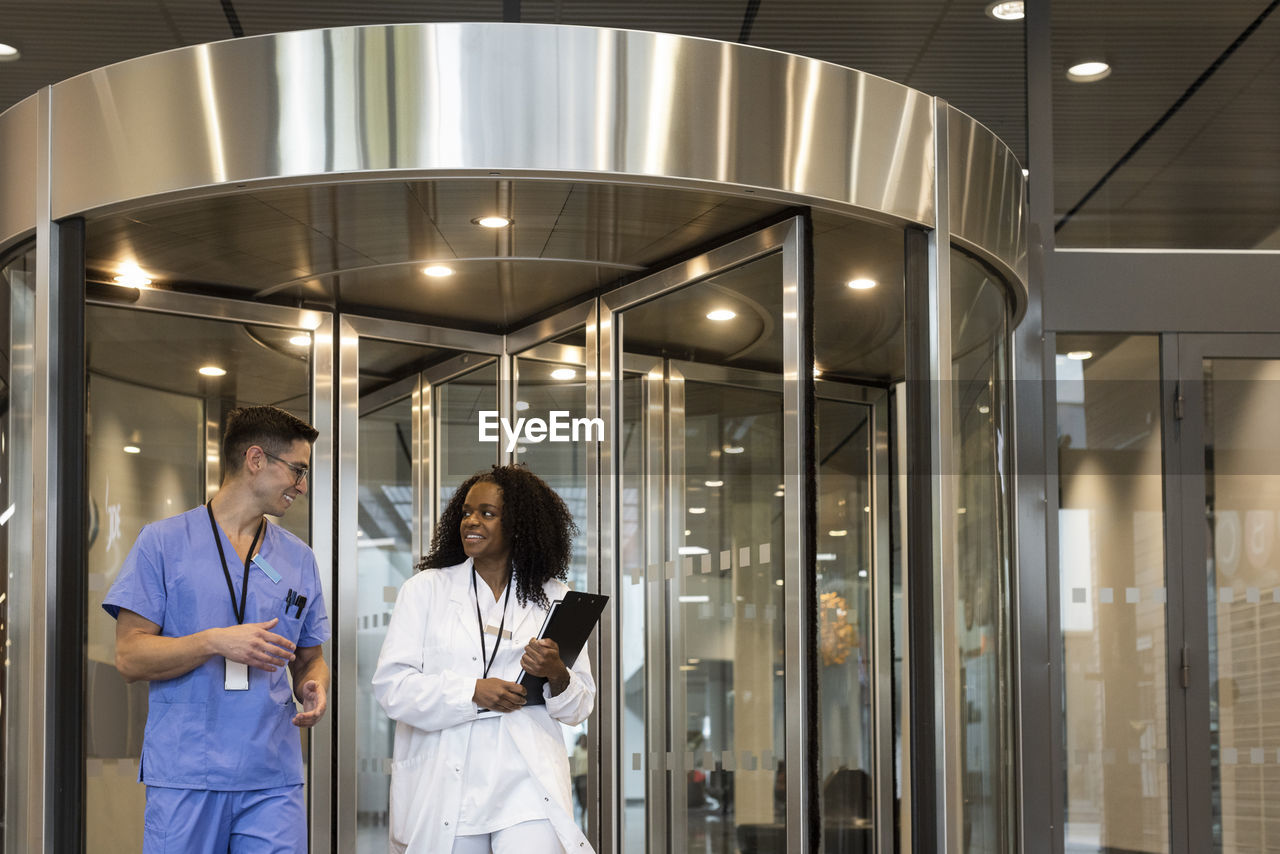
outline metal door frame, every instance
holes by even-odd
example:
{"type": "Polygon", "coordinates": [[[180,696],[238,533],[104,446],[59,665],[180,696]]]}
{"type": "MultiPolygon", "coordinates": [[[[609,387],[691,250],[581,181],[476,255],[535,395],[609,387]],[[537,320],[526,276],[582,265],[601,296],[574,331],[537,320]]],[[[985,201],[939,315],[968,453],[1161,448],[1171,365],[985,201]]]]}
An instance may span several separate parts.
{"type": "MultiPolygon", "coordinates": [[[[334,431],[333,348],[334,317],[330,312],[245,302],[240,300],[149,289],[128,292],[128,302],[87,294],[83,305],[174,315],[216,321],[309,330],[312,335],[309,390],[312,423],[321,436],[312,449],[312,484],[334,484],[337,437],[334,431]]],[[[334,714],[327,714],[311,729],[307,792],[309,833],[314,854],[328,854],[334,810],[333,757],[337,741],[334,714]]],[[[310,544],[321,572],[321,588],[330,614],[335,609],[334,582],[337,575],[333,547],[333,489],[317,489],[310,493],[310,544]]],[[[206,487],[217,481],[217,463],[206,463],[206,487]]],[[[324,655],[332,668],[336,636],[323,645],[324,655]]],[[[221,436],[211,435],[207,422],[205,442],[219,446],[221,436]]]]}
{"type": "MultiPolygon", "coordinates": [[[[1205,557],[1207,545],[1205,510],[1205,414],[1203,361],[1207,358],[1224,359],[1280,360],[1280,334],[1173,334],[1162,336],[1170,351],[1162,366],[1174,369],[1171,400],[1175,415],[1166,436],[1176,456],[1170,456],[1180,477],[1166,479],[1166,495],[1173,499],[1167,516],[1180,533],[1180,550],[1168,553],[1169,580],[1177,574],[1181,588],[1182,661],[1175,660],[1174,647],[1170,647],[1170,686],[1178,685],[1180,665],[1184,665],[1188,687],[1182,693],[1185,699],[1185,746],[1180,755],[1182,770],[1177,788],[1185,800],[1173,799],[1174,815],[1180,806],[1185,822],[1180,828],[1175,822],[1173,838],[1185,840],[1185,851],[1212,851],[1210,700],[1211,696],[1208,660],[1209,628],[1205,557]]],[[[1171,798],[1174,774],[1171,766],[1171,798]]]]}
{"type": "MultiPolygon", "coordinates": [[[[812,450],[803,439],[809,423],[812,379],[810,222],[806,216],[798,214],[622,286],[600,298],[601,355],[609,355],[609,371],[602,371],[601,395],[613,415],[604,452],[611,461],[613,480],[607,500],[602,496],[612,543],[619,543],[620,419],[622,415],[621,350],[625,310],[774,253],[782,253],[783,337],[783,392],[784,518],[802,521],[785,530],[784,596],[786,651],[785,701],[789,719],[808,721],[811,699],[807,690],[812,644],[806,626],[814,586],[803,570],[812,560],[811,492],[805,475],[810,469],[812,450]]],[[[811,758],[803,725],[787,727],[787,850],[808,850],[818,841],[811,838],[809,806],[816,795],[811,780],[811,758]]],[[[663,552],[646,560],[647,583],[651,583],[650,613],[646,620],[647,643],[646,664],[665,661],[666,633],[655,632],[652,618],[666,613],[654,600],[665,602],[665,577],[678,558],[670,541],[661,545],[663,552]]],[[[673,745],[669,731],[661,745],[647,745],[647,765],[651,787],[661,780],[665,790],[646,799],[649,808],[665,808],[674,791],[668,775],[669,756],[683,755],[684,745],[673,745]]],[[[649,704],[666,712],[669,672],[665,678],[648,684],[649,704]]],[[[620,850],[620,805],[615,797],[608,807],[612,820],[608,839],[614,850],[620,850]]],[[[615,585],[623,569],[616,547],[607,554],[608,571],[601,578],[615,585]]],[[[622,704],[616,690],[607,698],[616,734],[617,710],[622,704]]],[[[670,817],[651,815],[649,826],[666,833],[670,817]]],[[[617,624],[617,600],[614,596],[607,611],[610,624],[617,624]]],[[[666,394],[674,388],[665,366],[662,380],[666,394]]],[[[659,490],[650,490],[650,502],[668,499],[659,490]]],[[[657,841],[650,833],[648,849],[657,852],[657,841]]]]}

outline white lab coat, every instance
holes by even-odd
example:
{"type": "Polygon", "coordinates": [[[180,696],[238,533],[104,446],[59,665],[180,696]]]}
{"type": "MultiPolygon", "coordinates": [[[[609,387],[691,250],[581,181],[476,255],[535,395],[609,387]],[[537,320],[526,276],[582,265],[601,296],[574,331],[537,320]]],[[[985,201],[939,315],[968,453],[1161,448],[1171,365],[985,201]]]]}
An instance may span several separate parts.
{"type": "MultiPolygon", "coordinates": [[[[477,708],[471,697],[484,668],[477,658],[455,652],[478,644],[475,608],[470,591],[472,564],[470,559],[454,567],[421,571],[402,585],[372,681],[374,695],[389,717],[396,720],[390,799],[390,849],[397,854],[450,854],[460,811],[462,773],[477,708]]],[[[575,854],[595,853],[574,821],[567,754],[559,723],[575,725],[586,719],[593,707],[596,689],[585,649],[570,670],[570,684],[558,697],[548,697],[545,706],[530,706],[501,717],[546,804],[547,815],[567,853],[575,854]]],[[[533,603],[522,605],[513,597],[513,639],[535,638],[545,618],[545,611],[533,603]]],[[[550,602],[562,597],[569,587],[554,578],[543,586],[550,602]]]]}

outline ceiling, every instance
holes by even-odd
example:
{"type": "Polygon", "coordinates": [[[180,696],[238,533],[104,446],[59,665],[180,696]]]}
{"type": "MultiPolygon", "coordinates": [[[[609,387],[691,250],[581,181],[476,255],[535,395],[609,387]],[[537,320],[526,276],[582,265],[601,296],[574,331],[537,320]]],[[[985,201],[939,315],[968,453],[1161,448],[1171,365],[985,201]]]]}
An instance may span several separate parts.
{"type": "MultiPolygon", "coordinates": [[[[1058,0],[1052,3],[1053,22],[1055,202],[1059,246],[1219,248],[1280,248],[1280,14],[1263,18],[1269,0],[1167,3],[1156,0],[1058,0]],[[1089,85],[1070,84],[1061,73],[1070,62],[1089,56],[1104,56],[1116,69],[1109,78],[1089,85]]],[[[914,0],[890,4],[841,0],[708,0],[697,4],[667,0],[376,0],[359,4],[344,0],[7,0],[0,10],[0,40],[20,47],[22,59],[0,64],[0,110],[44,86],[102,65],[149,53],[231,37],[310,28],[400,22],[497,21],[518,8],[519,20],[664,31],[746,43],[815,57],[883,76],[946,99],[993,129],[1037,175],[1027,158],[1023,26],[986,17],[983,0],[914,0]]]]}

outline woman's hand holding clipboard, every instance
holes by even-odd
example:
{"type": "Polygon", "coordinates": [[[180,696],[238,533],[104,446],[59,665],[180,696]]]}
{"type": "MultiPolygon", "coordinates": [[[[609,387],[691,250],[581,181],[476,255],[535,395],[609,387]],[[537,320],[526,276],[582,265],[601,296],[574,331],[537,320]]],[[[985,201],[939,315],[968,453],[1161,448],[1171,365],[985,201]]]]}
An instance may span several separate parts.
{"type": "MultiPolygon", "coordinates": [[[[559,648],[559,657],[567,669],[572,667],[597,623],[609,596],[571,591],[564,598],[553,601],[537,638],[554,640],[559,648]]],[[[516,681],[526,688],[526,705],[536,705],[545,704],[543,688],[548,679],[522,671],[516,681]]]]}

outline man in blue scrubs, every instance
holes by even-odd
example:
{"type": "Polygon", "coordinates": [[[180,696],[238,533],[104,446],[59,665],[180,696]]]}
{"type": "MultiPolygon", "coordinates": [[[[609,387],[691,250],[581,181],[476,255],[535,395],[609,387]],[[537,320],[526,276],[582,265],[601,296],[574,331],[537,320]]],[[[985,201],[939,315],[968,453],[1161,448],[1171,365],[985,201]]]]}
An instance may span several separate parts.
{"type": "Polygon", "coordinates": [[[312,727],[326,711],[329,671],[320,647],[330,634],[315,557],[305,543],[264,517],[280,517],[307,487],[311,446],[318,434],[314,428],[283,410],[264,406],[231,411],[222,445],[225,477],[210,503],[144,527],[103,604],[116,621],[116,666],[127,681],[150,680],[149,705],[139,777],[147,786],[143,853],[224,854],[305,854],[308,848],[299,727],[312,727]]]}

